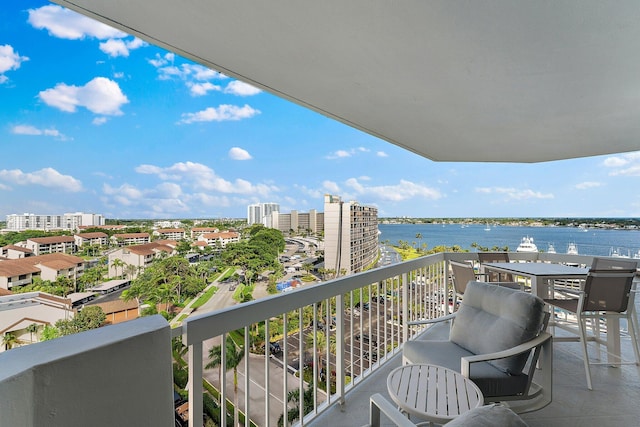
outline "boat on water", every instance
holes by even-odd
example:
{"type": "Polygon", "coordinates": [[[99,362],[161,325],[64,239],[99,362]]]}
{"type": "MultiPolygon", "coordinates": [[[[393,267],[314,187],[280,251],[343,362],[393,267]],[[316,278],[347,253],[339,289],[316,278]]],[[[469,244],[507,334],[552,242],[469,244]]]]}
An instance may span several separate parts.
{"type": "Polygon", "coordinates": [[[538,252],[538,249],[534,242],[533,238],[528,236],[524,237],[523,237],[521,242],[518,247],[517,246],[516,252],[538,252]]]}
{"type": "Polygon", "coordinates": [[[486,225],[484,229],[486,231],[490,231],[491,229],[488,222],[487,224],[486,222],[486,225]]]}
{"type": "Polygon", "coordinates": [[[574,255],[578,255],[578,249],[576,244],[572,242],[568,243],[567,254],[574,255]]]}
{"type": "Polygon", "coordinates": [[[621,249],[617,248],[611,248],[609,256],[615,258],[630,258],[630,256],[627,251],[627,254],[624,254],[621,249]]]}
{"type": "Polygon", "coordinates": [[[555,254],[556,252],[554,245],[551,242],[548,246],[547,253],[550,253],[555,254]]]}

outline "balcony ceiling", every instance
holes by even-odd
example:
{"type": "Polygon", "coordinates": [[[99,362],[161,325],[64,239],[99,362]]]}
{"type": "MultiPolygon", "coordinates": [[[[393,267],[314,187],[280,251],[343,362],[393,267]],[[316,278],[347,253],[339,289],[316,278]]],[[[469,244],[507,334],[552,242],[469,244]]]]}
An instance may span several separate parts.
{"type": "Polygon", "coordinates": [[[399,2],[374,0],[258,1],[177,0],[54,0],[60,4],[233,77],[311,109],[435,161],[536,162],[640,150],[640,1],[515,1],[408,0],[399,2]]]}

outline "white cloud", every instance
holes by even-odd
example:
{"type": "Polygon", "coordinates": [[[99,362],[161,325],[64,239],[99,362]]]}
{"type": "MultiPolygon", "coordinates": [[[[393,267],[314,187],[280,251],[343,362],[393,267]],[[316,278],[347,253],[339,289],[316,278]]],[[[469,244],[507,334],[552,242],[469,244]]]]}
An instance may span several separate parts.
{"type": "Polygon", "coordinates": [[[226,121],[235,121],[250,118],[260,113],[260,111],[253,108],[246,104],[242,107],[233,105],[223,104],[216,108],[211,107],[195,113],[182,113],[182,119],[178,123],[190,124],[196,122],[208,122],[215,121],[219,122],[226,121]]]}
{"type": "Polygon", "coordinates": [[[50,188],[56,188],[64,191],[73,192],[78,192],[83,190],[82,185],[80,181],[69,175],[63,175],[52,168],[44,168],[40,170],[26,173],[18,169],[8,170],[0,170],[0,180],[12,183],[18,185],[38,185],[50,188]]]}
{"type": "Polygon", "coordinates": [[[419,184],[414,183],[406,180],[402,180],[397,184],[393,185],[373,186],[366,186],[361,183],[355,178],[350,178],[344,184],[353,190],[360,196],[367,196],[373,199],[392,201],[402,201],[414,198],[422,198],[434,200],[440,199],[442,196],[438,190],[419,184]]]}
{"type": "Polygon", "coordinates": [[[617,168],[608,174],[612,176],[640,176],[640,152],[631,152],[633,153],[628,153],[617,156],[609,157],[603,162],[604,166],[611,168],[617,168]]]}
{"type": "Polygon", "coordinates": [[[99,126],[105,124],[108,120],[108,118],[103,116],[101,117],[97,117],[92,120],[92,124],[99,126]]]}
{"type": "Polygon", "coordinates": [[[48,105],[67,112],[75,112],[78,107],[83,107],[96,114],[107,115],[122,115],[120,107],[129,102],[117,83],[105,77],[96,77],[83,86],[67,85],[63,83],[59,83],[53,88],[48,89],[39,93],[39,97],[48,105]]]}
{"type": "Polygon", "coordinates": [[[168,167],[164,168],[153,165],[140,165],[135,169],[137,173],[156,175],[161,179],[167,181],[182,181],[191,188],[198,190],[215,191],[223,193],[233,193],[251,195],[258,195],[262,197],[266,197],[280,190],[276,186],[264,184],[253,184],[248,181],[241,179],[230,181],[218,176],[212,169],[205,165],[199,163],[189,162],[180,162],[168,167]]]}
{"type": "Polygon", "coordinates": [[[579,183],[575,185],[575,188],[580,190],[584,190],[599,187],[603,185],[601,182],[586,181],[586,182],[579,183]]]}
{"type": "Polygon", "coordinates": [[[341,192],[341,190],[338,184],[332,181],[325,180],[322,184],[322,188],[324,189],[328,192],[332,194],[337,194],[341,192]]]}
{"type": "Polygon", "coordinates": [[[123,32],[72,11],[56,5],[48,5],[37,9],[30,9],[28,21],[34,28],[41,29],[46,29],[50,35],[60,38],[75,40],[90,37],[102,40],[113,38],[124,38],[129,36],[123,32]]]}
{"type": "Polygon", "coordinates": [[[379,151],[375,154],[379,157],[388,157],[388,154],[382,151],[379,151]]]}
{"type": "Polygon", "coordinates": [[[224,91],[226,93],[241,96],[251,96],[256,95],[262,92],[261,90],[257,88],[246,83],[240,81],[234,80],[227,85],[224,91]]]}
{"type": "MultiPolygon", "coordinates": [[[[371,151],[365,147],[358,147],[353,149],[347,150],[341,149],[329,154],[325,158],[333,160],[334,159],[345,158],[353,156],[359,153],[367,153],[371,151]]],[[[381,156],[379,151],[376,155],[381,156]]],[[[386,154],[383,153],[383,156],[386,157],[386,154]]]]}
{"type": "Polygon", "coordinates": [[[202,96],[206,94],[211,91],[220,91],[222,88],[209,82],[205,82],[203,83],[187,83],[187,86],[190,90],[191,96],[202,96]]]}
{"type": "Polygon", "coordinates": [[[508,199],[513,200],[538,199],[550,199],[554,198],[554,195],[550,193],[546,193],[538,192],[528,189],[520,189],[500,187],[482,187],[474,189],[477,193],[490,194],[494,194],[505,195],[508,199]]]}
{"type": "Polygon", "coordinates": [[[121,39],[110,39],[105,42],[100,43],[99,47],[101,51],[102,51],[112,57],[116,57],[120,56],[125,57],[129,57],[130,51],[146,45],[146,43],[141,40],[137,38],[133,38],[135,39],[126,41],[121,39]]]}
{"type": "Polygon", "coordinates": [[[63,140],[67,140],[67,137],[61,133],[57,130],[52,128],[50,129],[40,129],[30,125],[17,125],[12,128],[12,133],[20,135],[43,136],[48,136],[63,140]]]}
{"type": "Polygon", "coordinates": [[[7,44],[8,45],[0,45],[0,84],[1,84],[9,80],[4,74],[6,72],[12,70],[16,70],[21,67],[22,62],[28,61],[30,59],[25,56],[21,56],[16,52],[14,51],[12,46],[7,44]]]}
{"type": "Polygon", "coordinates": [[[234,147],[230,149],[229,153],[229,157],[234,160],[248,160],[252,159],[252,157],[249,153],[249,152],[241,148],[237,147],[234,147]]]}

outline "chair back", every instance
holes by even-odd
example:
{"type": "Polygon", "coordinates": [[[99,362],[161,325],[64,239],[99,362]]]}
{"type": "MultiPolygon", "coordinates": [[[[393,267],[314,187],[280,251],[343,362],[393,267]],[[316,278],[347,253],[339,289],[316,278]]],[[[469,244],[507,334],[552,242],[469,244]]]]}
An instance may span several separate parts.
{"type": "MultiPolygon", "coordinates": [[[[478,252],[478,258],[481,265],[486,263],[499,262],[510,262],[509,256],[507,252],[478,252]]],[[[486,281],[493,282],[497,282],[502,281],[509,282],[513,282],[513,276],[507,273],[503,273],[491,272],[487,277],[486,281]]]]}
{"type": "Polygon", "coordinates": [[[453,275],[452,279],[455,292],[459,295],[463,295],[466,289],[468,282],[476,280],[475,272],[473,266],[467,262],[463,262],[449,261],[453,275]]]}
{"type": "Polygon", "coordinates": [[[626,311],[628,307],[630,295],[633,279],[636,274],[637,266],[637,262],[632,260],[604,258],[594,258],[593,262],[586,279],[584,289],[584,299],[582,311],[605,311],[621,313],[626,311]]]}

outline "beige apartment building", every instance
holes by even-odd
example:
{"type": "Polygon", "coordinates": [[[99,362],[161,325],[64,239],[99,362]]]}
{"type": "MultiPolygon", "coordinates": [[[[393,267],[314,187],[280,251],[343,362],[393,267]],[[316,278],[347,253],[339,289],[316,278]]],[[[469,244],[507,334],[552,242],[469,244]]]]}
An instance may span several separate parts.
{"type": "Polygon", "coordinates": [[[272,212],[266,219],[266,226],[277,229],[285,234],[293,233],[298,234],[308,233],[313,235],[317,235],[324,231],[324,214],[312,208],[308,213],[300,212],[293,210],[289,213],[272,212]]]}
{"type": "Polygon", "coordinates": [[[168,228],[164,229],[158,229],[153,232],[154,236],[158,236],[162,239],[167,239],[179,241],[184,239],[186,235],[185,229],[181,228],[168,228]]]}
{"type": "Polygon", "coordinates": [[[32,251],[36,255],[41,255],[55,253],[66,253],[68,254],[75,253],[77,249],[75,237],[69,236],[51,236],[49,237],[44,237],[27,239],[27,240],[24,246],[32,251]]]}
{"type": "Polygon", "coordinates": [[[112,252],[108,255],[108,277],[111,278],[127,276],[132,279],[136,277],[158,257],[164,254],[169,256],[175,254],[175,245],[167,244],[167,242],[161,242],[157,241],[140,245],[126,246],[112,252]]]}
{"type": "Polygon", "coordinates": [[[196,243],[204,242],[208,246],[215,248],[224,248],[230,243],[240,242],[240,233],[233,231],[223,231],[225,232],[206,233],[199,236],[196,243]]]}
{"type": "Polygon", "coordinates": [[[65,277],[74,280],[81,276],[84,272],[85,262],[82,258],[71,255],[60,253],[53,253],[37,256],[32,256],[24,258],[0,261],[0,287],[9,290],[14,287],[31,284],[34,277],[39,277],[43,280],[55,281],[59,277],[65,277]]]}
{"type": "Polygon", "coordinates": [[[121,234],[115,234],[111,236],[111,242],[116,245],[122,247],[122,246],[139,245],[146,244],[150,242],[150,237],[149,233],[125,233],[121,234]]]}
{"type": "Polygon", "coordinates": [[[376,260],[378,249],[378,226],[377,207],[364,206],[355,201],[343,202],[339,196],[325,195],[324,212],[325,269],[334,270],[338,275],[355,273],[362,271],[376,260]]]}
{"type": "Polygon", "coordinates": [[[85,233],[75,234],[74,237],[77,247],[87,246],[91,245],[98,246],[107,246],[109,242],[109,238],[107,234],[102,232],[92,232],[90,233],[85,233]]]}

